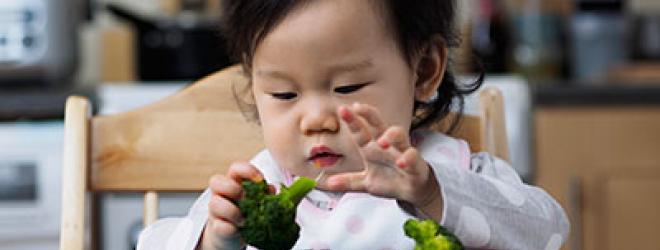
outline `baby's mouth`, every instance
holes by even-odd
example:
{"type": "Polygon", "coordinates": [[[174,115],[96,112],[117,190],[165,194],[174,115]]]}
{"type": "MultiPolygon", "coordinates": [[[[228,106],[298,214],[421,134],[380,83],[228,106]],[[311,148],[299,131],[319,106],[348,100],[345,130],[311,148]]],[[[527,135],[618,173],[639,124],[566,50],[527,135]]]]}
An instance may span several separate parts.
{"type": "Polygon", "coordinates": [[[315,166],[322,168],[329,167],[337,163],[343,156],[343,155],[336,153],[328,147],[323,145],[321,146],[317,146],[313,147],[310,151],[310,156],[307,161],[311,161],[315,166]]]}
{"type": "Polygon", "coordinates": [[[320,167],[322,168],[331,166],[341,159],[342,155],[321,154],[311,158],[310,160],[320,167]]]}

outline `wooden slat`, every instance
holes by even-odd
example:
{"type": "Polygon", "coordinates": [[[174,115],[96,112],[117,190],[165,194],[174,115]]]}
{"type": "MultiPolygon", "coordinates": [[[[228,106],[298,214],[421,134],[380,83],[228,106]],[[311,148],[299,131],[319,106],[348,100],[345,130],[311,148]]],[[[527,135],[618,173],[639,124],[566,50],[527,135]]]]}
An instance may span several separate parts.
{"type": "Polygon", "coordinates": [[[92,121],[92,153],[91,186],[92,190],[114,191],[199,191],[205,188],[211,175],[225,172],[232,161],[251,159],[263,146],[258,124],[249,121],[244,117],[234,99],[233,84],[244,84],[245,80],[238,67],[232,67],[204,79],[172,96],[146,107],[115,115],[95,117],[92,121]]]}
{"type": "MultiPolygon", "coordinates": [[[[509,155],[504,113],[503,98],[501,92],[497,89],[493,87],[489,87],[479,92],[479,102],[480,112],[478,116],[472,115],[463,115],[456,129],[451,135],[464,140],[468,142],[471,152],[479,152],[483,151],[488,152],[506,161],[510,161],[509,155]]],[[[450,113],[446,118],[436,125],[431,126],[431,129],[444,133],[447,133],[453,120],[456,119],[456,113],[450,113]]]]}
{"type": "MultiPolygon", "coordinates": [[[[463,116],[455,131],[451,135],[469,142],[469,145],[471,152],[479,152],[485,150],[485,139],[482,132],[484,130],[481,120],[478,116],[470,115],[463,115],[463,116]]],[[[450,113],[446,118],[436,125],[431,126],[431,129],[444,133],[448,133],[451,123],[456,117],[456,113],[450,113]]]]}

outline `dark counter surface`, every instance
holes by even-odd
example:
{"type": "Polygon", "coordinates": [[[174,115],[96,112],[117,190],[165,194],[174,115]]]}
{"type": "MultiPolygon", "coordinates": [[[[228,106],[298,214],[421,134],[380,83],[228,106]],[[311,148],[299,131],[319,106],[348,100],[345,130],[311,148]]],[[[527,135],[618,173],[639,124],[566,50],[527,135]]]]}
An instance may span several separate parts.
{"type": "Polygon", "coordinates": [[[87,97],[91,101],[93,114],[98,108],[98,103],[96,89],[87,87],[89,88],[46,88],[24,89],[0,89],[0,121],[33,120],[60,119],[64,118],[66,99],[71,95],[79,95],[87,97]]]}
{"type": "Polygon", "coordinates": [[[630,85],[614,84],[590,85],[574,85],[543,84],[532,86],[533,101],[535,106],[539,107],[548,106],[638,106],[649,105],[651,106],[660,105],[660,84],[653,85],[649,84],[630,85]]]}

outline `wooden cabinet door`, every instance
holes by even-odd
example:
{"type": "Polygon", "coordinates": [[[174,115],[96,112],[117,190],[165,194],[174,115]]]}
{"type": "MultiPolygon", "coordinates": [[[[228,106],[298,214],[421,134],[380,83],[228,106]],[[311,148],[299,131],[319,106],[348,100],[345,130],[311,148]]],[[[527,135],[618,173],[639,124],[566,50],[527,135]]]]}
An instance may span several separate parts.
{"type": "Polygon", "coordinates": [[[660,249],[660,169],[630,169],[623,166],[621,168],[602,175],[596,182],[600,203],[599,212],[601,219],[596,221],[598,232],[602,240],[597,243],[598,249],[608,250],[631,249],[660,249]]]}
{"type": "Polygon", "coordinates": [[[571,237],[562,249],[566,250],[639,249],[660,249],[660,221],[649,211],[660,211],[658,204],[660,195],[658,179],[649,179],[634,173],[644,173],[649,176],[659,176],[654,174],[660,172],[660,107],[542,107],[535,112],[535,150],[536,154],[535,183],[555,197],[567,212],[571,221],[571,237]],[[659,229],[651,228],[642,222],[655,223],[659,229]],[[630,241],[639,237],[648,237],[644,240],[630,241]],[[622,247],[627,243],[637,247],[622,247]],[[636,217],[626,213],[634,213],[636,217]],[[641,212],[635,213],[635,208],[641,212]]]}

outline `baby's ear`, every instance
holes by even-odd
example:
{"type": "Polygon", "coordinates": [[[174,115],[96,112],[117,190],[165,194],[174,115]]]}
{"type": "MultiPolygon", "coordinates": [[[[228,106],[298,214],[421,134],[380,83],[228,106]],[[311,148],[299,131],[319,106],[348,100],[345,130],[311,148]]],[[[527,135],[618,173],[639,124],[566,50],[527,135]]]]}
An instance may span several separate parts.
{"type": "Polygon", "coordinates": [[[415,99],[424,102],[428,102],[434,95],[441,83],[446,69],[448,50],[442,37],[436,36],[430,41],[426,47],[420,54],[416,62],[415,73],[416,73],[415,90],[415,99]]]}

